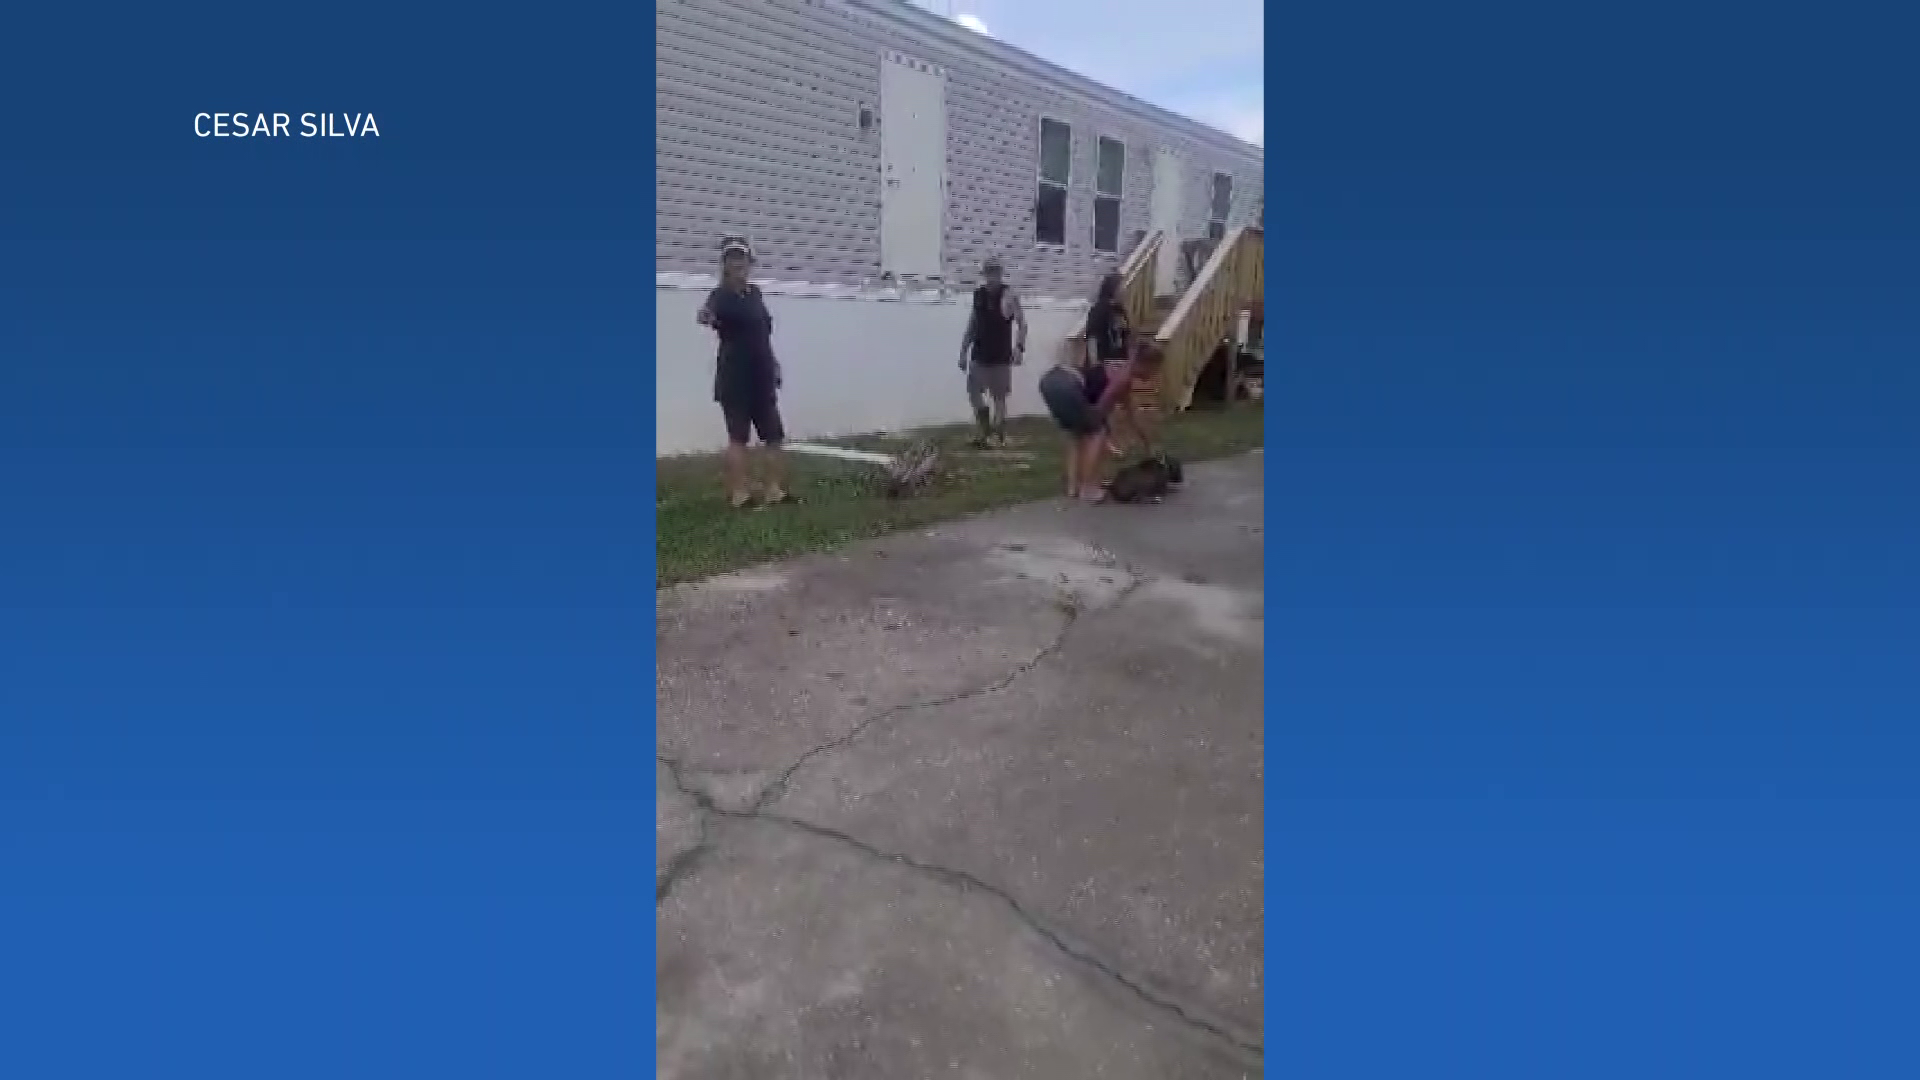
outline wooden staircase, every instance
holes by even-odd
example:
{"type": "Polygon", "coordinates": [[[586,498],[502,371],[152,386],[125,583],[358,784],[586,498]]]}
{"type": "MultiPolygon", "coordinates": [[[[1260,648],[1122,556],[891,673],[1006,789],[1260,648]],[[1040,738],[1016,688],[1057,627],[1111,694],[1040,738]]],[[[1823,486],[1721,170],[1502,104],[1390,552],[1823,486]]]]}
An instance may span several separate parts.
{"type": "MultiPolygon", "coordinates": [[[[1150,332],[1165,358],[1160,387],[1161,408],[1170,411],[1184,410],[1191,404],[1195,382],[1222,343],[1232,338],[1242,313],[1250,316],[1262,306],[1264,279],[1263,228],[1239,225],[1228,232],[1210,253],[1192,281],[1178,298],[1156,298],[1141,332],[1150,332]]],[[[1229,369],[1228,386],[1234,381],[1229,369]]]]}
{"type": "MultiPolygon", "coordinates": [[[[1263,304],[1263,228],[1243,225],[1230,230],[1220,241],[1195,240],[1182,243],[1181,257],[1188,266],[1188,282],[1178,295],[1155,295],[1155,264],[1167,238],[1159,230],[1143,235],[1119,265],[1123,300],[1135,337],[1151,337],[1165,356],[1159,392],[1162,410],[1182,411],[1191,405],[1197,380],[1222,343],[1232,338],[1243,313],[1258,321],[1263,304]]],[[[1064,345],[1073,357],[1085,356],[1084,334],[1075,332],[1064,345]]],[[[1230,349],[1227,387],[1233,384],[1230,349]]]]}
{"type": "Polygon", "coordinates": [[[1136,334],[1146,337],[1154,337],[1176,307],[1180,299],[1179,295],[1164,295],[1151,298],[1136,317],[1130,309],[1131,324],[1136,334]]]}
{"type": "Polygon", "coordinates": [[[1156,230],[1143,236],[1117,268],[1122,277],[1121,294],[1130,325],[1137,327],[1153,315],[1159,299],[1154,295],[1155,269],[1158,254],[1165,241],[1164,233],[1156,230]]]}

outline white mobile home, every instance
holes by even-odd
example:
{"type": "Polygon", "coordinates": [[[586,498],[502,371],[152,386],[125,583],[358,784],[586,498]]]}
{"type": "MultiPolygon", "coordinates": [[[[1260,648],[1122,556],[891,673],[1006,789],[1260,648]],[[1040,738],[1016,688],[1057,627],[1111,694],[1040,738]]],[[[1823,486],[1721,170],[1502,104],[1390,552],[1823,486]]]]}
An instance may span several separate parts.
{"type": "MultiPolygon", "coordinates": [[[[740,233],[752,240],[786,376],[782,411],[795,438],[899,429],[963,418],[965,404],[954,363],[967,316],[966,295],[987,255],[998,256],[1027,302],[1031,355],[1050,357],[1077,332],[1096,282],[1145,237],[1128,270],[1129,287],[1172,302],[1197,276],[1193,241],[1230,237],[1261,217],[1261,149],[1086,79],[901,0],[656,0],[657,398],[660,454],[716,449],[721,433],[711,405],[712,338],[693,318],[717,265],[721,237],[740,233]]],[[[1016,413],[1041,411],[1030,379],[1020,379],[1012,402],[1016,413]]],[[[1197,302],[1194,323],[1212,334],[1219,302],[1197,302]]]]}
{"type": "MultiPolygon", "coordinates": [[[[1263,182],[1263,152],[1217,130],[1154,107],[900,0],[656,0],[657,270],[709,273],[723,233],[742,232],[755,244],[762,275],[774,280],[853,285],[884,281],[969,283],[987,254],[1001,256],[1013,281],[1031,296],[1084,297],[1138,234],[1159,229],[1177,241],[1214,235],[1257,218],[1263,182]]],[[[1165,246],[1169,275],[1177,242],[1165,246]]]]}

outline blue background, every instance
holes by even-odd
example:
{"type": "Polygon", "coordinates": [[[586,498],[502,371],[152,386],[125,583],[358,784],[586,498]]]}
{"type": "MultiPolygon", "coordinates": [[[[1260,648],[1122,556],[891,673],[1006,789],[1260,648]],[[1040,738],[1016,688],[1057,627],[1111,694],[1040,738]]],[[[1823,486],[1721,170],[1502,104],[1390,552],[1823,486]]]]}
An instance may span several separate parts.
{"type": "Polygon", "coordinates": [[[1909,1077],[1920,1073],[1912,1031],[1920,940],[1920,788],[1920,500],[1920,163],[1915,160],[1913,29],[1887,9],[1472,3],[1285,5],[1269,12],[1271,332],[1268,880],[1270,1075],[1309,1077],[1909,1077]]]}
{"type": "MultiPolygon", "coordinates": [[[[648,36],[611,7],[508,15],[470,6],[451,19],[332,5],[294,22],[242,8],[200,17],[9,10],[0,55],[9,116],[0,151],[0,1070],[11,1076],[634,1076],[648,1069],[649,637],[648,36]],[[191,113],[222,108],[377,112],[381,140],[195,141],[191,113]]],[[[1912,29],[1881,12],[1835,8],[1347,4],[1275,9],[1270,27],[1274,354],[1268,860],[1272,1069],[1297,1076],[1911,1076],[1915,959],[1915,527],[1920,168],[1914,157],[1912,29]]]]}
{"type": "Polygon", "coordinates": [[[624,1076],[651,1074],[651,536],[650,47],[641,14],[547,5],[517,13],[327,6],[291,16],[258,7],[178,13],[9,7],[0,41],[8,124],[0,143],[0,1073],[12,1077],[624,1076]],[[374,112],[380,139],[195,139],[196,111],[374,112]]]}

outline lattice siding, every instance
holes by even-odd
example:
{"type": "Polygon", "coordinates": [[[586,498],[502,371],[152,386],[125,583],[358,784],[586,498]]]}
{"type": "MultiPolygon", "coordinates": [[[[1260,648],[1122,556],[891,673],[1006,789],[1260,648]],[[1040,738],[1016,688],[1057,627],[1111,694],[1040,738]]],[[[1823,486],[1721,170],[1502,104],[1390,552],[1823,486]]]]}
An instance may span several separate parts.
{"type": "Polygon", "coordinates": [[[657,270],[702,273],[713,269],[721,235],[740,231],[752,238],[764,277],[841,284],[871,282],[880,275],[880,132],[858,124],[863,106],[878,116],[881,54],[891,49],[947,68],[949,200],[944,225],[944,260],[949,281],[972,282],[985,255],[1000,254],[1014,283],[1032,295],[1082,297],[1119,258],[1091,249],[1097,138],[1120,137],[1128,148],[1119,235],[1121,247],[1148,223],[1155,146],[1173,147],[1187,163],[1180,238],[1204,236],[1212,172],[1234,176],[1233,225],[1250,220],[1262,185],[1261,153],[1194,122],[1142,119],[1145,106],[1063,74],[1054,80],[1020,70],[1022,54],[963,31],[892,0],[658,0],[656,10],[657,270]],[[1072,124],[1073,159],[1064,250],[1039,247],[1032,241],[1040,116],[1072,124]]]}

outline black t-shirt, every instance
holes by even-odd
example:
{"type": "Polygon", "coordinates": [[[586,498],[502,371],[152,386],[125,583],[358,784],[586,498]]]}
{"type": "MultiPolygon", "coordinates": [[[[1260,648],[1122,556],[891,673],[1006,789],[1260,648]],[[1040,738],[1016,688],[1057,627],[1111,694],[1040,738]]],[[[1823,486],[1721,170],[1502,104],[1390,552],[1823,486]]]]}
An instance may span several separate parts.
{"type": "Polygon", "coordinates": [[[1085,338],[1094,344],[1098,358],[1102,361],[1112,363],[1122,362],[1127,358],[1130,328],[1124,307],[1116,302],[1097,304],[1089,311],[1085,326],[1085,338]]]}
{"type": "Polygon", "coordinates": [[[749,284],[743,292],[722,286],[715,288],[706,300],[719,340],[716,368],[715,395],[717,399],[772,392],[775,381],[775,364],[771,341],[772,319],[757,286],[749,284]]]}
{"type": "Polygon", "coordinates": [[[975,362],[985,365],[1011,364],[1013,353],[1013,330],[1014,320],[1007,312],[1007,287],[1003,284],[996,287],[982,285],[973,293],[972,326],[972,357],[975,362]]]}

